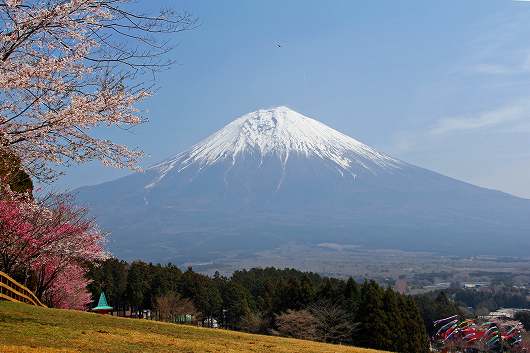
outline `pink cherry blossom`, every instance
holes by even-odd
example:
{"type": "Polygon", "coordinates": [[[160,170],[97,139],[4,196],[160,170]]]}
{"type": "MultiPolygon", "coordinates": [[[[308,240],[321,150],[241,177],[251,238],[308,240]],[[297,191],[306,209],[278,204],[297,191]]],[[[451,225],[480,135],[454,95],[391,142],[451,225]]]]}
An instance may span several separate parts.
{"type": "MultiPolygon", "coordinates": [[[[83,310],[86,310],[91,302],[91,293],[86,289],[90,281],[85,278],[86,273],[85,269],[75,264],[70,264],[61,270],[60,276],[57,277],[52,283],[46,293],[45,301],[49,303],[56,308],[83,310]]],[[[53,261],[48,266],[51,274],[55,270],[53,261]]]]}
{"type": "Polygon", "coordinates": [[[108,255],[104,250],[105,235],[100,232],[93,220],[87,218],[85,209],[73,206],[69,198],[63,195],[55,195],[36,201],[27,196],[16,196],[0,200],[0,270],[24,281],[37,295],[51,305],[66,307],[71,304],[77,308],[86,304],[86,281],[84,277],[86,264],[106,259],[108,255]],[[68,300],[65,296],[72,296],[68,300]]]}
{"type": "Polygon", "coordinates": [[[8,148],[20,157],[25,168],[33,177],[42,178],[53,177],[53,164],[99,160],[109,166],[135,168],[142,152],[97,136],[92,133],[93,128],[116,128],[128,129],[146,120],[144,113],[137,108],[137,104],[151,94],[152,84],[142,79],[143,74],[154,72],[166,67],[172,61],[164,60],[164,56],[170,48],[157,38],[162,35],[182,31],[193,26],[194,20],[188,15],[172,17],[167,12],[155,17],[132,13],[124,9],[125,0],[52,0],[48,1],[28,0],[0,1],[0,80],[0,148],[8,148]]]}

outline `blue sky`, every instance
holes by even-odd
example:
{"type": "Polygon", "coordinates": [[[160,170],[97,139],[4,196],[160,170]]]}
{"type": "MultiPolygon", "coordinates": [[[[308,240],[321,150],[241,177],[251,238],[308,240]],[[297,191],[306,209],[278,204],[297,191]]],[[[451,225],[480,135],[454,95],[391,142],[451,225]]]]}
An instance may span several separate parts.
{"type": "MultiPolygon", "coordinates": [[[[242,114],[261,108],[285,105],[400,159],[475,184],[530,198],[530,2],[505,0],[403,1],[300,1],[197,0],[175,1],[151,0],[138,2],[143,11],[156,11],[165,7],[189,11],[200,19],[200,27],[175,37],[178,46],[172,54],[179,64],[158,78],[159,91],[144,104],[149,111],[150,122],[127,133],[122,131],[109,134],[118,141],[142,148],[148,155],[142,165],[147,166],[183,150],[242,114]]],[[[54,184],[52,188],[67,189],[110,180],[130,172],[110,169],[93,163],[69,168],[66,175],[54,184]]]]}

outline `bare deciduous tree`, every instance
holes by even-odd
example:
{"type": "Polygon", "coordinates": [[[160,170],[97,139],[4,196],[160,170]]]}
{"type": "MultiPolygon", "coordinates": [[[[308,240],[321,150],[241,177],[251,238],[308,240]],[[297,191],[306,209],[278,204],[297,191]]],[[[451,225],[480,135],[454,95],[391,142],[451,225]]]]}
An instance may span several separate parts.
{"type": "Polygon", "coordinates": [[[347,312],[340,307],[334,304],[322,303],[318,303],[310,306],[310,311],[315,319],[315,325],[316,339],[324,342],[341,343],[351,341],[353,333],[357,325],[352,325],[351,321],[347,312]]]}
{"type": "Polygon", "coordinates": [[[259,333],[264,334],[268,333],[268,321],[263,317],[261,313],[255,313],[257,312],[248,311],[242,319],[241,324],[241,330],[252,333],[259,333]]]}
{"type": "Polygon", "coordinates": [[[311,312],[307,310],[288,310],[287,312],[276,316],[277,331],[279,335],[289,337],[311,340],[316,340],[316,322],[315,318],[311,312]]]}
{"type": "Polygon", "coordinates": [[[160,320],[165,321],[174,322],[178,317],[187,315],[191,315],[194,320],[198,320],[199,314],[191,300],[182,297],[178,294],[173,292],[169,292],[169,293],[156,297],[154,305],[160,316],[160,320]]]}

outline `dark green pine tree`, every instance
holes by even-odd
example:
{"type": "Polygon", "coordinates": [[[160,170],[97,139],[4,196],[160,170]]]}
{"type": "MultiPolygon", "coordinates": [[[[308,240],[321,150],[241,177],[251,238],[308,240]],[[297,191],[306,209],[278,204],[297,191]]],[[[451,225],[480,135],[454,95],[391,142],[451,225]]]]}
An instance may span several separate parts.
{"type": "Polygon", "coordinates": [[[101,291],[104,291],[109,303],[117,310],[123,310],[128,308],[128,301],[126,297],[128,265],[125,261],[114,258],[110,258],[102,263],[91,265],[87,276],[92,280],[90,284],[87,287],[91,293],[94,301],[92,305],[96,306],[101,291]]]}
{"type": "Polygon", "coordinates": [[[388,330],[387,331],[390,336],[391,344],[385,349],[396,352],[413,353],[406,350],[406,347],[408,339],[408,333],[406,329],[407,324],[406,319],[406,313],[402,311],[402,309],[399,304],[400,296],[390,288],[387,288],[384,293],[383,298],[385,315],[386,314],[388,330]]]}
{"type": "Polygon", "coordinates": [[[432,293],[414,297],[414,300],[420,312],[422,318],[427,330],[427,334],[432,337],[436,330],[433,325],[433,321],[454,315],[462,315],[461,311],[455,303],[450,300],[444,292],[440,292],[434,297],[432,297],[432,293]]]}
{"type": "Polygon", "coordinates": [[[157,297],[167,294],[171,292],[177,292],[180,279],[182,274],[181,270],[177,266],[170,264],[163,266],[159,264],[150,266],[152,274],[150,284],[150,300],[153,304],[157,297]]]}
{"type": "Polygon", "coordinates": [[[345,286],[344,295],[345,300],[344,309],[354,317],[357,311],[359,303],[360,297],[360,289],[358,284],[350,277],[347,281],[345,286]]]}
{"type": "Polygon", "coordinates": [[[406,316],[406,324],[405,329],[406,331],[404,337],[407,337],[408,345],[402,352],[413,353],[425,353],[429,352],[429,341],[425,325],[417,305],[411,297],[405,297],[405,310],[403,312],[406,316]]]}
{"type": "Polygon", "coordinates": [[[274,309],[275,287],[271,280],[264,283],[263,295],[259,298],[261,298],[258,308],[264,315],[267,319],[272,320],[274,317],[274,309]]]}
{"type": "Polygon", "coordinates": [[[315,290],[312,282],[308,275],[304,275],[301,280],[300,282],[300,286],[301,302],[302,306],[305,307],[314,301],[315,295],[315,290]]]}
{"type": "Polygon", "coordinates": [[[279,314],[284,312],[289,309],[293,309],[295,301],[297,296],[295,292],[297,291],[296,285],[292,279],[285,279],[278,282],[274,291],[272,306],[272,312],[275,314],[279,314]],[[292,298],[294,294],[295,298],[292,298]]]}
{"type": "Polygon", "coordinates": [[[361,287],[359,307],[356,317],[356,321],[359,322],[359,328],[355,337],[355,343],[360,346],[370,348],[386,350],[392,347],[392,339],[385,311],[383,300],[384,291],[373,281],[365,281],[361,287]]]}
{"type": "Polygon", "coordinates": [[[330,279],[325,277],[324,281],[317,291],[317,297],[321,300],[325,300],[329,302],[332,300],[329,300],[333,297],[334,291],[333,285],[330,279]]]}
{"type": "Polygon", "coordinates": [[[320,301],[324,301],[331,304],[341,304],[344,300],[344,284],[343,286],[344,281],[333,278],[325,278],[323,282],[319,288],[316,296],[320,301]]]}
{"type": "Polygon", "coordinates": [[[135,309],[142,309],[150,307],[151,303],[147,299],[149,295],[151,274],[149,270],[149,266],[145,263],[140,261],[135,261],[130,266],[128,273],[127,279],[126,296],[130,305],[135,309]]]}
{"type": "Polygon", "coordinates": [[[227,281],[223,281],[219,287],[222,299],[222,317],[221,317],[224,327],[232,329],[240,329],[242,320],[251,312],[251,308],[253,305],[250,294],[247,289],[238,284],[227,281]]]}
{"type": "Polygon", "coordinates": [[[305,297],[305,293],[303,293],[300,281],[294,278],[289,278],[287,282],[286,293],[285,291],[287,307],[289,309],[299,310],[307,305],[307,298],[305,297]]]}
{"type": "MultiPolygon", "coordinates": [[[[33,184],[31,178],[24,170],[20,158],[8,150],[4,149],[0,149],[0,190],[4,190],[5,184],[9,185],[10,189],[16,192],[23,193],[27,192],[31,194],[33,188],[33,184]]],[[[0,191],[0,198],[2,196],[0,191]]]]}
{"type": "Polygon", "coordinates": [[[207,319],[214,318],[219,320],[222,319],[222,298],[218,288],[209,277],[196,273],[189,267],[188,270],[182,274],[179,286],[179,292],[185,297],[191,299],[199,312],[207,319]]]}

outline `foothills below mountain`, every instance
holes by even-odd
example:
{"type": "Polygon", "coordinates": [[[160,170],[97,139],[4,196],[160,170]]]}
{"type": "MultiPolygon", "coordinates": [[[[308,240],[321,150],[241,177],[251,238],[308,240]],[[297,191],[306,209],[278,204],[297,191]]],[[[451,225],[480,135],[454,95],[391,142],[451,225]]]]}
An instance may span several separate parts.
{"type": "Polygon", "coordinates": [[[77,197],[92,210],[101,226],[112,233],[110,250],[120,258],[180,263],[191,262],[209,262],[236,256],[251,256],[258,251],[274,249],[289,244],[328,244],[372,248],[387,248],[464,255],[490,254],[524,256],[530,245],[530,201],[504,193],[474,186],[409,164],[386,155],[315,120],[284,107],[259,110],[240,117],[186,151],[148,169],[110,182],[77,189],[77,197]]]}

